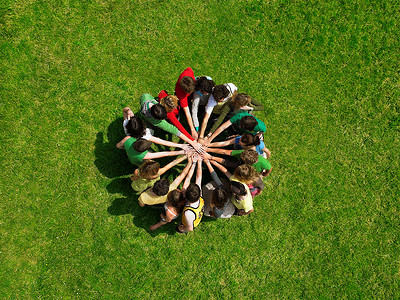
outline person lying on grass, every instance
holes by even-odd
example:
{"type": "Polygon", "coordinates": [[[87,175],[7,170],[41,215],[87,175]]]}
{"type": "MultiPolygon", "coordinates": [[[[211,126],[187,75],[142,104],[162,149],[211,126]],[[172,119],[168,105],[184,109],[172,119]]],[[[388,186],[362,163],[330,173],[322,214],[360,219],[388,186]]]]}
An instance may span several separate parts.
{"type": "Polygon", "coordinates": [[[256,150],[258,154],[266,158],[270,158],[271,154],[270,150],[265,146],[264,142],[260,139],[261,133],[253,135],[246,133],[241,136],[237,136],[229,139],[225,141],[209,143],[208,147],[213,148],[223,147],[231,145],[235,145],[235,150],[256,150]]]}
{"type": "Polygon", "coordinates": [[[167,171],[187,158],[186,156],[181,156],[165,166],[161,168],[159,163],[153,160],[146,160],[141,164],[139,168],[135,170],[133,174],[130,176],[131,182],[132,180],[131,186],[138,196],[139,195],[148,188],[153,186],[156,181],[167,171]]]}
{"type": "Polygon", "coordinates": [[[167,116],[167,112],[165,108],[160,104],[150,94],[144,93],[140,98],[141,109],[139,115],[143,120],[149,124],[157,127],[165,131],[175,135],[182,139],[184,141],[188,143],[199,152],[203,152],[203,147],[196,141],[187,137],[180,132],[177,127],[169,123],[165,120],[167,116]]]}
{"type": "Polygon", "coordinates": [[[237,209],[237,214],[241,216],[250,214],[254,211],[253,206],[253,198],[251,194],[250,190],[245,182],[241,182],[239,177],[239,179],[231,175],[224,166],[215,161],[211,161],[211,163],[221,170],[230,180],[231,190],[233,195],[232,196],[231,201],[237,209]]]}
{"type": "Polygon", "coordinates": [[[140,166],[143,161],[149,159],[154,159],[169,156],[173,156],[181,154],[185,154],[185,150],[177,151],[168,151],[152,153],[149,150],[153,142],[159,144],[171,147],[178,147],[182,149],[186,149],[188,145],[184,144],[180,144],[167,141],[158,138],[151,135],[146,135],[139,139],[129,136],[127,136],[119,142],[116,146],[119,149],[125,149],[130,162],[136,166],[140,166]]]}
{"type": "MultiPolygon", "coordinates": [[[[205,204],[204,215],[219,218],[230,218],[235,212],[235,207],[230,200],[232,194],[230,190],[230,186],[229,182],[225,179],[220,179],[215,171],[213,167],[208,159],[204,159],[205,164],[206,164],[211,176],[213,180],[202,187],[202,196],[204,200],[205,204]]],[[[229,173],[229,177],[231,176],[229,173]]]]}
{"type": "Polygon", "coordinates": [[[192,164],[191,158],[189,156],[187,165],[184,169],[181,174],[179,174],[177,178],[170,184],[170,181],[167,179],[162,179],[156,182],[152,188],[149,188],[140,195],[138,200],[140,206],[149,205],[161,204],[167,202],[167,194],[171,191],[177,189],[180,184],[186,176],[191,168],[192,164]]]}
{"type": "MultiPolygon", "coordinates": [[[[195,229],[199,224],[202,218],[204,211],[204,201],[201,195],[201,187],[200,189],[202,178],[202,162],[201,158],[197,160],[197,164],[196,183],[190,183],[184,193],[186,202],[182,215],[182,223],[176,228],[177,232],[182,233],[186,233],[195,229]]],[[[185,181],[185,187],[186,183],[190,182],[191,176],[193,173],[196,163],[194,163],[191,169],[193,171],[190,173],[185,181]]]]}
{"type": "Polygon", "coordinates": [[[260,132],[266,132],[266,125],[259,119],[253,116],[247,112],[243,112],[235,115],[228,120],[224,123],[213,133],[210,132],[207,136],[204,141],[204,145],[207,146],[221,133],[232,126],[232,131],[236,133],[241,134],[248,133],[254,135],[260,132]]]}
{"type": "Polygon", "coordinates": [[[228,84],[219,85],[215,86],[212,92],[206,107],[205,115],[203,119],[202,124],[199,135],[199,141],[202,145],[204,142],[204,136],[207,125],[212,113],[216,114],[220,114],[222,105],[231,97],[237,92],[237,87],[232,83],[226,83],[228,84]]]}
{"type": "Polygon", "coordinates": [[[268,176],[272,171],[272,167],[269,161],[262,156],[258,154],[255,150],[231,150],[215,148],[206,148],[206,151],[221,154],[228,155],[233,157],[237,159],[236,161],[231,161],[219,158],[212,156],[208,159],[214,160],[225,165],[230,168],[235,169],[240,165],[244,163],[251,165],[264,177],[268,176]]]}

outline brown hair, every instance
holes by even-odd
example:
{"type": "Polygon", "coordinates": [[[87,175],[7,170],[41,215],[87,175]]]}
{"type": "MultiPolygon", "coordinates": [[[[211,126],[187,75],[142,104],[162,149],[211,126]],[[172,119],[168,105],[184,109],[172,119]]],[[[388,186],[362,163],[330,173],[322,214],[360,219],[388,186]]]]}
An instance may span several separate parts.
{"type": "Polygon", "coordinates": [[[166,108],[167,113],[170,112],[176,108],[177,108],[178,104],[178,98],[174,95],[169,95],[165,97],[164,97],[160,100],[160,104],[166,108]]]}
{"type": "Polygon", "coordinates": [[[158,162],[151,160],[147,160],[143,162],[139,168],[139,173],[141,178],[149,180],[153,179],[157,177],[160,166],[158,162]]]}
{"type": "Polygon", "coordinates": [[[230,103],[232,109],[234,110],[238,110],[240,107],[245,106],[251,103],[251,97],[248,95],[244,93],[240,93],[236,94],[236,90],[234,94],[231,98],[230,103]]]}
{"type": "Polygon", "coordinates": [[[249,149],[250,150],[245,150],[241,153],[240,157],[242,161],[246,164],[252,165],[258,162],[258,159],[259,155],[257,152],[257,151],[249,149]]]}
{"type": "Polygon", "coordinates": [[[248,115],[250,116],[245,116],[240,119],[239,126],[242,129],[250,131],[254,130],[254,129],[258,123],[255,117],[248,115]]]}
{"type": "Polygon", "coordinates": [[[184,198],[181,192],[177,189],[170,191],[167,196],[167,199],[170,204],[177,209],[178,212],[181,213],[183,209],[184,204],[181,204],[181,203],[184,199],[184,198]]]}
{"type": "Polygon", "coordinates": [[[250,146],[256,146],[260,144],[260,137],[257,135],[253,135],[246,133],[241,136],[240,140],[243,144],[243,145],[247,147],[250,146]]]}
{"type": "Polygon", "coordinates": [[[193,78],[189,76],[186,76],[182,77],[179,83],[179,84],[183,91],[187,93],[191,93],[194,91],[195,87],[195,82],[193,78]]]}
{"type": "Polygon", "coordinates": [[[234,175],[239,181],[244,182],[247,184],[251,184],[252,183],[260,177],[260,176],[253,166],[247,164],[243,164],[236,168],[234,175]]]}

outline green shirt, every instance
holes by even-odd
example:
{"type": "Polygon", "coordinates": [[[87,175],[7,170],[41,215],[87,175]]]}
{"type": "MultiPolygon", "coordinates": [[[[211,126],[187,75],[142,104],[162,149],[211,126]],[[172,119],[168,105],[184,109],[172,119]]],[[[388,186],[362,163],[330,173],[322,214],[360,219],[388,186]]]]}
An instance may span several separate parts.
{"type": "Polygon", "coordinates": [[[230,121],[235,127],[237,129],[241,132],[244,132],[249,133],[254,135],[255,134],[260,131],[263,132],[267,131],[266,130],[266,125],[261,120],[247,112],[243,112],[237,114],[232,117],[231,117],[230,121]],[[251,131],[244,130],[239,127],[240,120],[246,116],[251,116],[255,118],[257,122],[257,124],[253,130],[251,131]]]}
{"type": "MultiPolygon", "coordinates": [[[[253,165],[253,166],[259,174],[260,173],[265,169],[266,170],[270,170],[272,167],[271,163],[266,159],[263,156],[259,155],[258,158],[258,162],[254,164],[253,165]]],[[[240,156],[243,151],[246,151],[244,150],[234,150],[231,152],[231,156],[235,157],[240,159],[240,156]]]]}
{"type": "Polygon", "coordinates": [[[158,127],[163,130],[175,135],[180,136],[181,134],[177,127],[169,123],[165,120],[159,120],[152,117],[151,117],[149,104],[159,104],[154,98],[154,97],[147,93],[141,95],[140,99],[140,103],[141,107],[139,115],[144,121],[153,125],[154,126],[158,127]]]}
{"type": "Polygon", "coordinates": [[[139,152],[134,149],[133,145],[136,141],[138,139],[131,137],[129,139],[125,141],[124,146],[126,152],[131,163],[138,166],[141,164],[145,156],[149,151],[147,150],[143,152],[139,152]]]}

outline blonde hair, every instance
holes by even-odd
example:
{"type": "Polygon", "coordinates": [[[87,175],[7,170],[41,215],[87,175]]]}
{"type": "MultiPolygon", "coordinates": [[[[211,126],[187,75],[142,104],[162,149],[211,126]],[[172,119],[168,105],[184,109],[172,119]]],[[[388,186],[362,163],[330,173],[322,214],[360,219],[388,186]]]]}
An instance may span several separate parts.
{"type": "Polygon", "coordinates": [[[243,164],[236,168],[234,175],[238,180],[247,184],[250,184],[257,180],[260,176],[256,170],[253,166],[247,164],[243,164]]]}
{"type": "Polygon", "coordinates": [[[160,104],[165,107],[165,108],[167,111],[167,113],[170,112],[176,108],[177,108],[178,104],[178,99],[176,96],[172,95],[167,95],[169,96],[164,97],[160,100],[160,104]]]}
{"type": "Polygon", "coordinates": [[[154,179],[158,177],[158,172],[160,168],[160,166],[158,162],[151,160],[146,160],[140,165],[139,170],[139,176],[144,179],[150,180],[154,179]]]}

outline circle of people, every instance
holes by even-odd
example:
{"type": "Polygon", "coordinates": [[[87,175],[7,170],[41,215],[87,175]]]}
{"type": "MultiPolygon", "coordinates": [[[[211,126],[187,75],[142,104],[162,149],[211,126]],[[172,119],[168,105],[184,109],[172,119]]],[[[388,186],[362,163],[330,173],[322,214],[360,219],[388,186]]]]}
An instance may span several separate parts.
{"type": "Polygon", "coordinates": [[[253,198],[261,194],[264,187],[262,178],[271,174],[272,166],[267,159],[272,155],[263,142],[263,134],[266,130],[266,126],[261,120],[254,116],[253,111],[264,110],[263,104],[244,93],[238,93],[237,87],[231,83],[216,85],[210,76],[195,77],[190,66],[181,73],[175,86],[175,95],[170,95],[163,89],[156,98],[147,93],[140,96],[140,111],[134,114],[128,106],[123,109],[123,126],[126,137],[117,144],[117,148],[125,150],[130,162],[138,167],[130,177],[133,190],[137,193],[140,206],[164,204],[165,211],[160,215],[160,221],[149,227],[153,231],[182,215],[181,220],[176,228],[176,232],[187,233],[197,227],[204,215],[217,218],[229,218],[234,215],[244,216],[253,212],[253,198]],[[171,183],[169,179],[159,178],[167,171],[187,159],[187,164],[181,173],[171,183]],[[186,143],[176,143],[158,138],[161,130],[177,136],[186,143]],[[150,152],[152,143],[181,149],[177,151],[150,152]],[[154,159],[169,156],[180,156],[163,167],[154,159]],[[212,178],[212,182],[202,185],[204,162],[212,178]],[[190,130],[190,134],[179,121],[179,114],[182,109],[190,130]],[[224,176],[217,175],[216,169],[220,170],[224,176]],[[230,146],[233,150],[220,148],[230,146]],[[218,137],[219,142],[212,142],[218,137]],[[183,187],[178,188],[183,181],[183,187]],[[195,173],[195,180],[191,182],[195,173]]]}

